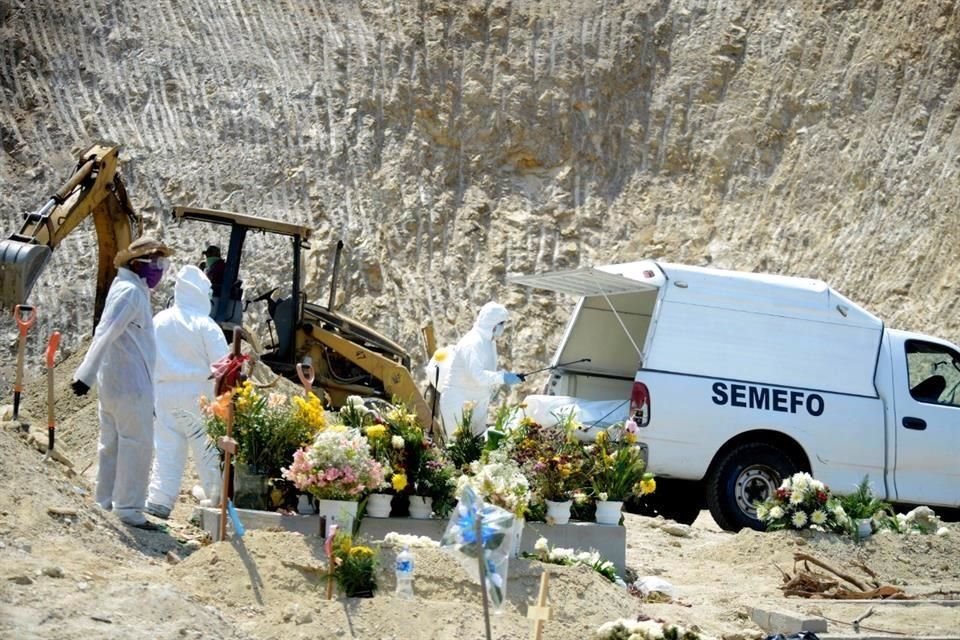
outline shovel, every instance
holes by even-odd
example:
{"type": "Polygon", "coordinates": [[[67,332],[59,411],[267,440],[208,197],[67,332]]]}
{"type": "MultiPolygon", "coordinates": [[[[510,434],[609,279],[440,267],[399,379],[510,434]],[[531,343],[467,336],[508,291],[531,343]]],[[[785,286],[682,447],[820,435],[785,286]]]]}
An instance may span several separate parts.
{"type": "Polygon", "coordinates": [[[312,364],[312,358],[309,356],[305,356],[302,362],[296,365],[296,371],[299,379],[304,389],[304,396],[309,398],[315,379],[315,373],[312,364]]]}
{"type": "Polygon", "coordinates": [[[59,331],[54,331],[50,337],[46,352],[47,380],[48,420],[48,445],[44,461],[49,460],[53,455],[55,439],[54,385],[54,360],[59,344],[61,335],[59,331]]]}
{"type": "MultiPolygon", "coordinates": [[[[19,329],[19,336],[16,375],[14,388],[13,419],[14,423],[19,421],[19,409],[21,396],[23,389],[23,379],[24,361],[27,333],[30,327],[35,323],[37,315],[35,307],[27,305],[17,305],[14,310],[14,317],[19,329]]],[[[21,423],[20,428],[25,431],[29,429],[28,425],[21,423]]]]}

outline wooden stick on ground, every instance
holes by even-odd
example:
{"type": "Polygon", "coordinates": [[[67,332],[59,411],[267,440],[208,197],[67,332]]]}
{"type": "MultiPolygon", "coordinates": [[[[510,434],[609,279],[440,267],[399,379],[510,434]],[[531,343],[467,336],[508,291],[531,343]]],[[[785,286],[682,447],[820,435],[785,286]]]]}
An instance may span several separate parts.
{"type": "Polygon", "coordinates": [[[844,573],[834,568],[828,564],[813,557],[807,554],[801,553],[795,553],[794,558],[795,562],[800,561],[805,561],[820,567],[832,573],[838,577],[857,587],[861,592],[870,590],[861,581],[854,577],[844,573]]]}
{"type": "Polygon", "coordinates": [[[537,604],[528,607],[527,618],[533,621],[530,640],[542,640],[543,636],[543,628],[546,621],[550,619],[551,608],[547,605],[549,574],[545,569],[541,576],[537,604]]]}
{"type": "MultiPolygon", "coordinates": [[[[224,448],[224,467],[221,492],[221,509],[219,525],[219,541],[225,540],[226,536],[227,506],[231,468],[231,456],[233,448],[228,446],[224,448]]],[[[231,391],[231,396],[227,406],[225,443],[232,443],[235,400],[231,391]]],[[[241,354],[241,334],[240,330],[235,330],[233,336],[233,349],[232,354],[234,358],[239,358],[241,354]]]]}

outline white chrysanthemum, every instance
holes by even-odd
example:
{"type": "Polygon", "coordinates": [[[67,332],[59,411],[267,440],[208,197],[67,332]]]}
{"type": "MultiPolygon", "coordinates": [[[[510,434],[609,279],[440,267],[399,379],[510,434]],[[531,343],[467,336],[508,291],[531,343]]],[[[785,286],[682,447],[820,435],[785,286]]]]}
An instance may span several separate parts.
{"type": "Polygon", "coordinates": [[[607,501],[609,495],[605,492],[600,492],[597,498],[601,501],[607,501]]]}
{"type": "Polygon", "coordinates": [[[568,561],[572,561],[574,558],[574,552],[571,548],[566,548],[558,547],[553,549],[550,554],[551,559],[568,561]]]}
{"type": "Polygon", "coordinates": [[[545,551],[548,549],[548,542],[546,538],[541,536],[537,540],[534,546],[534,550],[538,552],[545,551]]]}
{"type": "Polygon", "coordinates": [[[795,505],[802,504],[806,499],[806,492],[795,489],[790,496],[790,503],[795,505]]]}
{"type": "Polygon", "coordinates": [[[770,509],[769,516],[773,520],[778,520],[784,517],[784,513],[783,509],[779,506],[774,506],[770,509]]]}
{"type": "Polygon", "coordinates": [[[798,529],[803,528],[807,524],[808,520],[807,514],[802,511],[797,511],[792,515],[791,521],[794,527],[798,529]]]}
{"type": "Polygon", "coordinates": [[[391,443],[393,448],[398,450],[403,449],[404,445],[404,441],[402,437],[398,435],[394,435],[391,439],[391,443]]]}
{"type": "Polygon", "coordinates": [[[770,514],[770,510],[765,504],[761,504],[757,506],[757,518],[762,521],[767,520],[770,514]]]}
{"type": "Polygon", "coordinates": [[[826,522],[827,518],[827,514],[821,509],[816,509],[810,516],[810,520],[813,524],[818,525],[822,525],[826,522]]]}

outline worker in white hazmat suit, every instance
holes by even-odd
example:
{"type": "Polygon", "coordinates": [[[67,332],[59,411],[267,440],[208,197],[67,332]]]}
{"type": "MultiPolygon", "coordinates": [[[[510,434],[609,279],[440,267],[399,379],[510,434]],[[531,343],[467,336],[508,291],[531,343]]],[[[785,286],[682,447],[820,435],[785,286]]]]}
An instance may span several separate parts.
{"type": "Polygon", "coordinates": [[[450,438],[462,420],[465,403],[472,407],[471,429],[474,434],[480,434],[485,430],[489,402],[492,395],[500,385],[514,385],[522,380],[517,374],[497,369],[497,353],[495,339],[503,334],[509,315],[505,307],[493,302],[487,302],[481,309],[473,326],[458,342],[452,350],[448,367],[440,366],[440,411],[446,435],[450,438]]]}
{"type": "Polygon", "coordinates": [[[222,330],[209,315],[211,282],[197,266],[185,266],[178,271],[173,306],[158,313],[154,319],[157,354],[155,374],[155,414],[154,435],[155,455],[146,508],[148,513],[164,519],[168,518],[178,496],[189,447],[192,453],[204,495],[213,504],[218,504],[220,487],[219,451],[207,435],[199,404],[201,396],[213,397],[215,380],[210,379],[211,365],[228,354],[229,349],[222,330]]]}
{"type": "Polygon", "coordinates": [[[167,266],[166,258],[173,252],[162,243],[146,236],[133,241],[128,248],[119,252],[115,260],[118,273],[109,290],[102,315],[87,353],[73,377],[72,388],[77,395],[84,395],[95,383],[98,387],[100,434],[98,449],[98,468],[95,500],[100,507],[115,512],[122,522],[135,527],[156,529],[143,515],[153,448],[153,408],[155,348],[150,292],[160,281],[167,266]]]}

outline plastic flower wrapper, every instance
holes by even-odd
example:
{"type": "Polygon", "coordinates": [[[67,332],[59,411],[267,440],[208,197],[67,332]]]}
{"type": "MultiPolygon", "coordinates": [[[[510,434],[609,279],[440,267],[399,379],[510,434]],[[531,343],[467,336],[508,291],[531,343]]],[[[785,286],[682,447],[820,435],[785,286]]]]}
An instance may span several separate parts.
{"type": "Polygon", "coordinates": [[[499,610],[505,601],[508,563],[512,542],[511,530],[514,523],[514,515],[508,510],[484,502],[470,486],[464,488],[457,506],[454,510],[441,541],[441,547],[454,553],[472,579],[479,582],[479,569],[477,523],[480,522],[480,533],[485,571],[485,588],[494,607],[499,610]]]}

